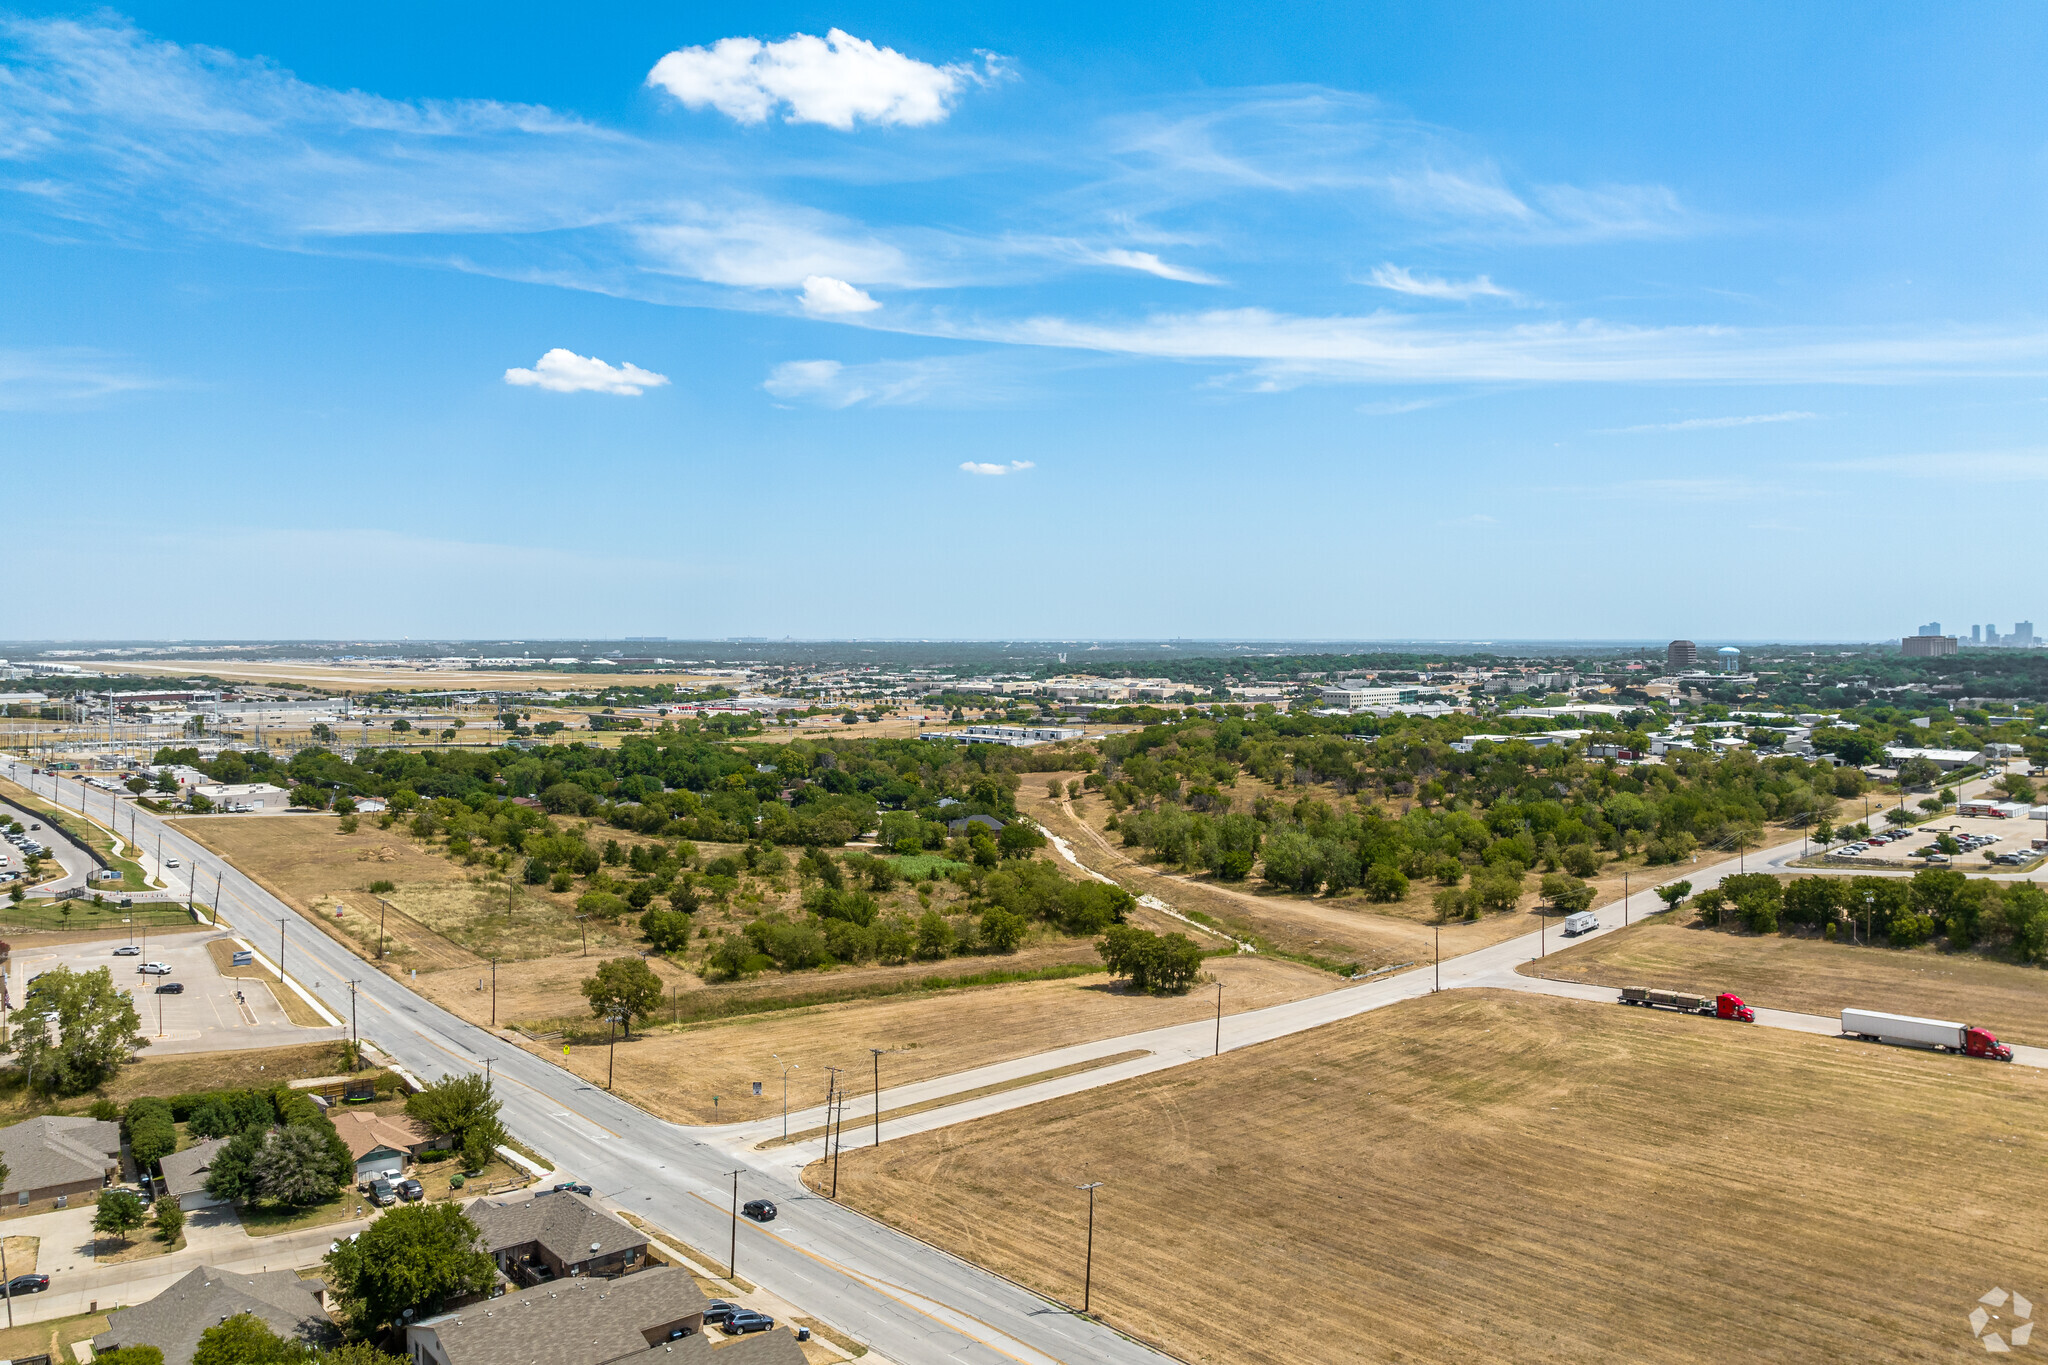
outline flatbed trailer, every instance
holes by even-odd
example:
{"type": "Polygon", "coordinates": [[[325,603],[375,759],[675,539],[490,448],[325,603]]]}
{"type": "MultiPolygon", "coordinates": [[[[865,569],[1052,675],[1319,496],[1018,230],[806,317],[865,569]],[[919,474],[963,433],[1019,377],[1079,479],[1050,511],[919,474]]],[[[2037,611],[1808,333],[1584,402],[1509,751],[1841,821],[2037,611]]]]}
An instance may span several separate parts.
{"type": "Polygon", "coordinates": [[[1668,1010],[1741,1022],[1754,1022],[1754,1011],[1739,997],[1727,992],[1706,995],[1644,987],[1625,987],[1620,990],[1619,1004],[1668,1010]]]}

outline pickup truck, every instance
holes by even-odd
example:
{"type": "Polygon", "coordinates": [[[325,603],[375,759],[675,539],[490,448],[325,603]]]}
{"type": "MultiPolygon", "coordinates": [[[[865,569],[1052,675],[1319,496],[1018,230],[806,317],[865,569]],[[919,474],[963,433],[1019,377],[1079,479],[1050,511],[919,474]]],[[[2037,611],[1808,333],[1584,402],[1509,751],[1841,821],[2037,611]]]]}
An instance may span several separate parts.
{"type": "Polygon", "coordinates": [[[1755,1012],[1738,996],[1725,992],[1710,996],[1650,988],[1628,987],[1621,990],[1619,1000],[1620,1004],[1662,1009],[1742,1022],[1755,1022],[1755,1012]]]}

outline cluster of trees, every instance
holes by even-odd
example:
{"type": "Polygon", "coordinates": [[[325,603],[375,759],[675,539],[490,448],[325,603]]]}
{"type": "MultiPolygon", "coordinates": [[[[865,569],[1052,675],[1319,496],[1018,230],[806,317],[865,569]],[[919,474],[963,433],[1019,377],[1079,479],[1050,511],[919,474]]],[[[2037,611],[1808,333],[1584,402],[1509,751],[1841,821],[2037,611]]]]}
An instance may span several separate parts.
{"type": "Polygon", "coordinates": [[[507,1140],[507,1133],[499,1116],[500,1105],[487,1078],[473,1074],[447,1077],[407,1097],[405,1111],[437,1137],[452,1137],[468,1171],[481,1170],[492,1159],[495,1149],[507,1140]]]}
{"type": "Polygon", "coordinates": [[[1820,930],[1825,937],[1887,942],[1896,947],[1914,947],[1940,937],[1955,949],[1982,945],[2003,950],[2024,962],[2048,963],[2048,892],[2031,882],[2000,882],[1968,876],[1954,869],[1928,868],[1907,879],[1870,876],[1797,878],[1782,882],[1767,873],[1725,877],[1720,886],[1693,897],[1694,909],[1711,924],[1735,919],[1752,932],[1790,932],[1799,927],[1820,930]]]}
{"type": "Polygon", "coordinates": [[[352,1334],[366,1337],[402,1321],[429,1316],[455,1297],[488,1293],[498,1273],[491,1256],[479,1248],[479,1230],[455,1203],[419,1203],[390,1208],[359,1235],[340,1241],[325,1258],[326,1278],[352,1334]]]}
{"type": "Polygon", "coordinates": [[[237,1201],[263,1200],[294,1207],[322,1203],[335,1198],[351,1181],[354,1160],[324,1110],[304,1093],[283,1086],[271,1091],[227,1091],[132,1102],[126,1117],[132,1134],[136,1126],[138,1105],[160,1106],[173,1117],[183,1116],[194,1135],[229,1139],[210,1164],[206,1189],[214,1198],[237,1201]]]}
{"type": "Polygon", "coordinates": [[[22,1004],[13,1016],[9,1047],[31,1088],[50,1097],[79,1094],[99,1087],[150,1040],[142,1035],[140,1018],[132,998],[115,986],[108,967],[79,972],[61,966],[43,973],[27,990],[22,1004]]]}
{"type": "Polygon", "coordinates": [[[1112,976],[1128,979],[1134,989],[1157,993],[1180,993],[1186,991],[1198,975],[1203,954],[1198,946],[1183,933],[1173,932],[1162,935],[1123,924],[1109,927],[1097,947],[1112,976]]]}

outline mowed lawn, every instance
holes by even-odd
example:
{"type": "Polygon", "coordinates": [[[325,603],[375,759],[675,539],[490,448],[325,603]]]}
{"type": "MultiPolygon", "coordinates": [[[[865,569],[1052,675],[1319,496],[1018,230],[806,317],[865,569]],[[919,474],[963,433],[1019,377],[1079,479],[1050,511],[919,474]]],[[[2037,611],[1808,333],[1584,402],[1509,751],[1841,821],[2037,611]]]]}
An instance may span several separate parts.
{"type": "Polygon", "coordinates": [[[2048,1045],[2048,971],[1929,947],[1908,951],[1775,935],[1758,935],[1672,923],[1669,914],[1552,954],[1519,969],[1528,975],[1614,986],[1637,985],[1706,992],[1733,991],[1752,1005],[1829,1016],[1851,1007],[1956,1020],[1988,1027],[2004,1041],[2048,1045]]]}
{"type": "Polygon", "coordinates": [[[1099,1180],[1093,1307],[1110,1322],[1196,1361],[1818,1361],[1947,1360],[1980,1352],[1964,1319],[1986,1290],[2048,1284],[2048,1077],[2032,1069],[1510,992],[1453,991],[1111,1088],[844,1154],[839,1189],[849,1203],[1074,1305],[1080,1303],[1086,1197],[1073,1186],[1099,1180]]]}

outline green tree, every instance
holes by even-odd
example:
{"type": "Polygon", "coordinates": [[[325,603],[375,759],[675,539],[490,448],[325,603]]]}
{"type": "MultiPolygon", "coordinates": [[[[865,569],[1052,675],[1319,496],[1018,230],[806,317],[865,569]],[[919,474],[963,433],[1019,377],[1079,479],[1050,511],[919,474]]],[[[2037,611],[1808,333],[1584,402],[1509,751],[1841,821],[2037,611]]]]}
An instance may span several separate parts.
{"type": "Polygon", "coordinates": [[[692,921],[689,915],[676,911],[651,909],[642,915],[640,923],[641,932],[657,952],[667,955],[678,953],[686,948],[692,933],[692,921]]]}
{"type": "Polygon", "coordinates": [[[936,909],[925,911],[916,922],[916,949],[918,957],[934,960],[946,957],[954,945],[955,933],[951,925],[936,909]]]}
{"type": "Polygon", "coordinates": [[[1664,903],[1668,911],[1677,909],[1691,893],[1693,885],[1688,881],[1680,881],[1656,888],[1655,893],[1664,903]]]}
{"type": "Polygon", "coordinates": [[[477,1247],[478,1230],[455,1203],[401,1205],[386,1212],[355,1238],[341,1242],[324,1260],[339,1307],[356,1333],[364,1336],[398,1320],[409,1309],[415,1318],[429,1315],[452,1296],[487,1293],[497,1276],[493,1258],[477,1247]]]}
{"type": "Polygon", "coordinates": [[[321,1202],[336,1195],[348,1171],[337,1166],[332,1148],[325,1135],[310,1126],[294,1124],[269,1132],[250,1164],[249,1173],[259,1196],[296,1207],[321,1202]]]}
{"type": "Polygon", "coordinates": [[[1013,953],[1024,938],[1028,923],[1022,915],[997,906],[989,909],[980,918],[980,940],[994,953],[1013,953]]]}
{"type": "Polygon", "coordinates": [[[406,1098],[406,1113],[438,1136],[455,1136],[466,1151],[473,1144],[487,1154],[507,1139],[500,1116],[500,1104],[484,1075],[472,1074],[447,1077],[406,1098]]]}
{"type": "Polygon", "coordinates": [[[308,1358],[301,1342],[279,1338],[265,1323],[248,1313],[242,1313],[227,1318],[202,1332],[191,1365],[296,1365],[308,1358]]]}
{"type": "Polygon", "coordinates": [[[108,1080],[136,1049],[147,1045],[133,1000],[115,986],[106,966],[79,973],[60,966],[44,974],[26,993],[24,1002],[13,1018],[13,1048],[31,1087],[47,1095],[70,1095],[93,1089],[108,1080]]]}
{"type": "Polygon", "coordinates": [[[184,1211],[176,1198],[166,1196],[158,1200],[154,1206],[154,1219],[159,1239],[169,1245],[174,1245],[183,1229],[185,1218],[184,1211]]]}
{"type": "Polygon", "coordinates": [[[138,1195],[125,1190],[107,1189],[101,1191],[98,1197],[93,1224],[95,1232],[124,1237],[130,1231],[143,1223],[146,1215],[146,1206],[138,1195]]]}
{"type": "Polygon", "coordinates": [[[1594,897],[1594,887],[1567,873],[1551,873],[1543,876],[1540,885],[1540,893],[1544,901],[1557,908],[1572,912],[1588,908],[1594,897]]]}
{"type": "Polygon", "coordinates": [[[646,1019],[656,1014],[664,1001],[661,980],[643,958],[614,958],[601,964],[594,975],[583,982],[581,989],[595,1017],[602,1017],[615,1010],[624,1009],[627,1013],[627,1034],[630,1038],[630,1024],[633,1019],[646,1019]]]}
{"type": "Polygon", "coordinates": [[[125,1115],[130,1150],[138,1167],[147,1170],[163,1157],[176,1150],[178,1139],[173,1112],[169,1102],[157,1097],[143,1097],[131,1102],[125,1115]]]}
{"type": "Polygon", "coordinates": [[[97,1365],[165,1365],[159,1348],[146,1345],[132,1345],[98,1352],[93,1356],[97,1365]]]}
{"type": "Polygon", "coordinates": [[[253,1196],[256,1191],[251,1168],[263,1142],[264,1130],[253,1127],[237,1133],[216,1153],[209,1167],[205,1190],[214,1199],[238,1202],[253,1196]]]}
{"type": "Polygon", "coordinates": [[[1176,932],[1162,935],[1120,924],[1109,928],[1096,947],[1113,975],[1130,979],[1133,988],[1155,993],[1176,993],[1186,991],[1200,971],[1201,951],[1185,934],[1176,932]]]}
{"type": "Polygon", "coordinates": [[[324,809],[327,803],[327,794],[324,789],[308,784],[298,784],[291,789],[290,800],[292,804],[317,810],[324,809]]]}
{"type": "Polygon", "coordinates": [[[2029,777],[2014,772],[2000,775],[1995,784],[1998,788],[2009,800],[2017,802],[2032,802],[2035,798],[2036,792],[2035,785],[2029,777]]]}
{"type": "Polygon", "coordinates": [[[1360,888],[1368,899],[1376,902],[1389,903],[1401,900],[1408,892],[1409,880],[1396,865],[1390,862],[1375,862],[1364,873],[1360,888]]]}

